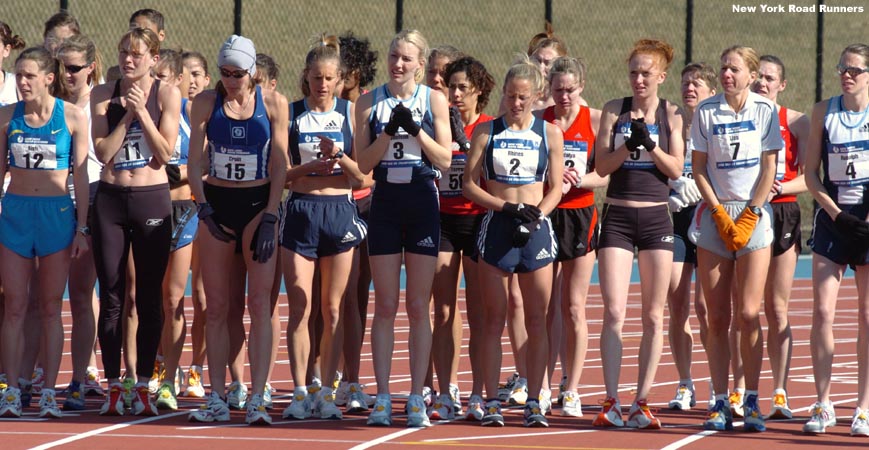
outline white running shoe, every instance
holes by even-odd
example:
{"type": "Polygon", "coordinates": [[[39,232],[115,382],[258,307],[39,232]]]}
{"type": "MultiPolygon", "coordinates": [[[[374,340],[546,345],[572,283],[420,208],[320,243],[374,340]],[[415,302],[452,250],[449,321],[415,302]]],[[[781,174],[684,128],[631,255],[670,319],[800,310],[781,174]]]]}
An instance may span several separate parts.
{"type": "Polygon", "coordinates": [[[866,412],[857,407],[853,415],[850,433],[851,436],[869,436],[869,418],[866,413],[866,412]]]}
{"type": "Polygon", "coordinates": [[[230,411],[226,402],[221,398],[217,392],[212,391],[206,403],[196,410],[191,411],[188,416],[188,420],[192,422],[212,423],[213,422],[226,422],[230,420],[230,411]]]}
{"type": "Polygon", "coordinates": [[[441,394],[435,403],[429,416],[433,420],[450,420],[455,418],[452,397],[448,394],[441,394]]]}
{"type": "Polygon", "coordinates": [[[264,403],[262,394],[253,394],[247,403],[246,408],[246,416],[245,420],[248,425],[272,425],[272,420],[264,403]]]}
{"type": "Polygon", "coordinates": [[[786,391],[777,388],[773,395],[771,411],[767,417],[767,420],[789,420],[793,418],[793,414],[788,404],[786,391]]]}
{"type": "Polygon", "coordinates": [[[473,394],[469,399],[467,412],[465,416],[466,420],[470,420],[481,421],[485,413],[485,403],[480,395],[473,394]]]}
{"type": "Polygon", "coordinates": [[[391,398],[389,394],[378,394],[375,401],[372,412],[369,415],[367,421],[367,425],[372,426],[392,426],[392,416],[391,418],[392,411],[391,398]]]}
{"type": "Polygon", "coordinates": [[[57,418],[58,419],[63,417],[63,414],[56,401],[56,390],[43,387],[39,404],[40,408],[39,417],[57,418]]]}
{"type": "Polygon", "coordinates": [[[343,416],[335,401],[335,396],[330,388],[324,388],[321,392],[316,409],[319,411],[319,415],[321,419],[341,420],[343,416]]]}
{"type": "Polygon", "coordinates": [[[227,394],[227,403],[229,407],[237,410],[241,410],[245,408],[248,395],[248,389],[246,385],[242,384],[237,381],[233,381],[229,386],[227,394]]]}
{"type": "Polygon", "coordinates": [[[508,399],[508,403],[514,406],[521,405],[525,405],[528,398],[527,379],[520,377],[515,382],[512,390],[510,395],[508,399]]]}
{"type": "Polygon", "coordinates": [[[294,390],[293,400],[289,407],[284,409],[282,416],[285,419],[289,419],[302,420],[311,417],[312,409],[306,387],[296,387],[294,390]]]}
{"type": "Polygon", "coordinates": [[[826,428],[834,426],[836,423],[836,419],[835,410],[830,406],[821,402],[816,402],[811,409],[812,413],[810,419],[804,424],[803,429],[804,433],[817,434],[825,434],[826,428]]]}
{"type": "Polygon", "coordinates": [[[577,392],[573,391],[566,391],[562,399],[562,405],[561,414],[562,416],[577,417],[583,417],[582,407],[580,398],[577,392]]]}
{"type": "Polygon", "coordinates": [[[693,387],[685,384],[680,384],[678,387],[674,398],[669,402],[668,406],[670,409],[687,411],[696,405],[695,393],[693,387]]]}
{"type": "Polygon", "coordinates": [[[347,406],[347,413],[353,414],[368,411],[369,407],[369,395],[365,393],[363,389],[365,387],[357,383],[351,383],[349,387],[349,394],[347,406]]]}
{"type": "Polygon", "coordinates": [[[427,427],[431,426],[431,424],[427,414],[425,402],[422,396],[415,394],[411,394],[406,405],[407,421],[407,427],[416,428],[427,427]]]}
{"type": "Polygon", "coordinates": [[[0,399],[0,417],[17,418],[21,416],[22,412],[21,393],[20,389],[12,386],[8,386],[0,399]]]}
{"type": "Polygon", "coordinates": [[[187,374],[186,387],[184,395],[188,397],[201,398],[205,398],[205,391],[202,382],[202,368],[197,366],[191,366],[187,374]]]}

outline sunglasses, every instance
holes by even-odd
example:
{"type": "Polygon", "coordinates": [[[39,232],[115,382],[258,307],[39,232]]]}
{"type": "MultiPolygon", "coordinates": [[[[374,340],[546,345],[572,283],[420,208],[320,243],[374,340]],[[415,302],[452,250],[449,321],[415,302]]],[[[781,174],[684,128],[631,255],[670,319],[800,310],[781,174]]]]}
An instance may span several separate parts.
{"type": "Polygon", "coordinates": [[[248,71],[244,70],[231,71],[220,67],[219,71],[221,76],[229,78],[230,77],[238,79],[244,78],[248,73],[248,71]]]}
{"type": "Polygon", "coordinates": [[[836,71],[839,76],[843,76],[846,72],[851,78],[855,78],[865,72],[869,72],[869,68],[864,68],[849,66],[845,66],[839,63],[836,67],[836,71]]]}
{"type": "Polygon", "coordinates": [[[76,74],[82,70],[88,67],[89,67],[89,63],[88,65],[64,65],[66,72],[73,74],[76,74]]]}

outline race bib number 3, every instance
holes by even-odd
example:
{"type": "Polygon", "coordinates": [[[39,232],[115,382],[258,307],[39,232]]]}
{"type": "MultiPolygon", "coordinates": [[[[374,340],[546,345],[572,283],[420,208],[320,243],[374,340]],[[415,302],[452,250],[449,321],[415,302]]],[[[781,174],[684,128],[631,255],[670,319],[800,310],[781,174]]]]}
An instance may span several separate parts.
{"type": "Polygon", "coordinates": [[[43,143],[28,143],[12,143],[10,150],[16,167],[26,169],[57,170],[56,152],[55,145],[43,143]]]}

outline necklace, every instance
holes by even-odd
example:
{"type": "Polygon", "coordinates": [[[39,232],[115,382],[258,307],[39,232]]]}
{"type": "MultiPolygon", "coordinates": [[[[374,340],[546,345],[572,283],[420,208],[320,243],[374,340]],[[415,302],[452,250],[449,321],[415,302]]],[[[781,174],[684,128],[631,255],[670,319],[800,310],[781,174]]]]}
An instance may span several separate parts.
{"type": "Polygon", "coordinates": [[[237,111],[233,108],[231,100],[229,100],[224,103],[230,112],[239,117],[242,117],[242,113],[246,110],[249,105],[251,98],[253,98],[253,94],[249,94],[241,108],[241,112],[237,111]]]}

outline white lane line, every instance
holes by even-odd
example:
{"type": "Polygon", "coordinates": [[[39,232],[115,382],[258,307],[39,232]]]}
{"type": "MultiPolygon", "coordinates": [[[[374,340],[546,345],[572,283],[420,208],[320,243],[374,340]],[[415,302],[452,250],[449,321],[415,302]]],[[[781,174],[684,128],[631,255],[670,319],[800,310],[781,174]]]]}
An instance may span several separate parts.
{"type": "Polygon", "coordinates": [[[182,415],[188,414],[188,411],[179,411],[179,412],[157,416],[144,418],[130,422],[118,424],[93,430],[63,439],[51,442],[32,448],[32,450],[41,450],[48,449],[63,445],[109,432],[131,426],[157,421],[182,415]]]}
{"type": "Polygon", "coordinates": [[[424,428],[408,428],[403,430],[383,436],[379,438],[354,446],[349,450],[362,450],[370,448],[404,436],[421,430],[424,428]]]}
{"type": "Polygon", "coordinates": [[[464,441],[490,439],[504,439],[526,437],[540,437],[556,435],[577,434],[598,432],[601,430],[593,429],[587,429],[583,430],[573,430],[569,431],[547,432],[527,433],[513,434],[502,434],[486,436],[470,436],[449,438],[429,439],[421,441],[428,443],[458,441],[464,441]]]}

